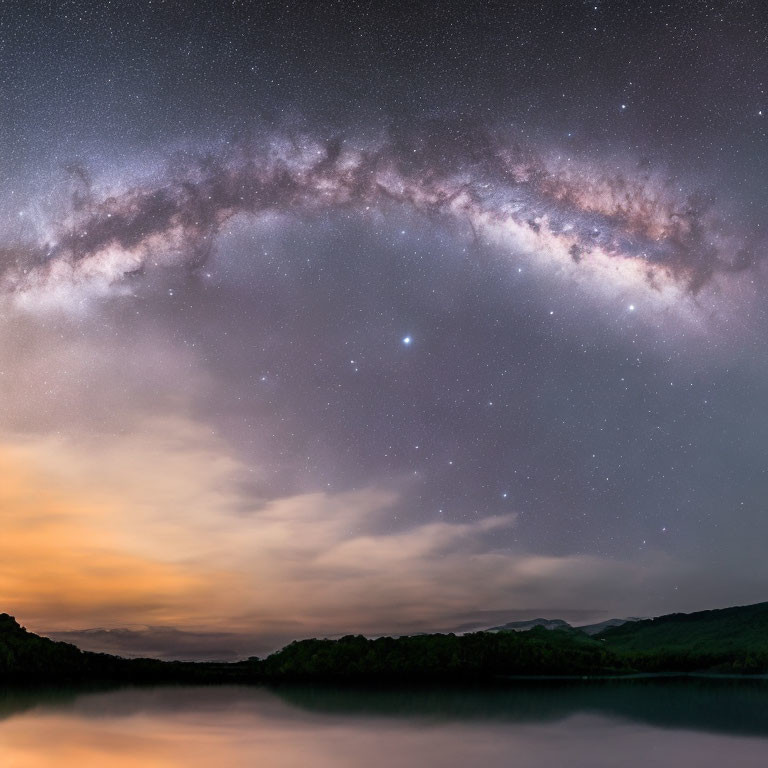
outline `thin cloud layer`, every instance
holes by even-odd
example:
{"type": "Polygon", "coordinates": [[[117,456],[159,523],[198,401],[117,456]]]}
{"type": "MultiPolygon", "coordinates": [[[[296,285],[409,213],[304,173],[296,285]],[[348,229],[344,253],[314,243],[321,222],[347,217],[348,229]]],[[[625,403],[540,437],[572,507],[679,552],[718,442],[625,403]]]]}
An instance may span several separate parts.
{"type": "MultiPolygon", "coordinates": [[[[0,543],[0,589],[7,597],[4,608],[19,615],[32,629],[64,631],[86,626],[119,627],[131,624],[248,636],[259,650],[271,639],[320,634],[401,632],[450,627],[475,615],[479,623],[487,611],[544,609],[588,598],[609,609],[621,595],[659,577],[644,564],[629,564],[587,556],[546,557],[494,547],[496,533],[514,524],[514,518],[482,518],[461,523],[433,522],[392,531],[381,527],[398,496],[374,488],[339,494],[313,493],[254,504],[238,495],[236,479],[244,471],[205,430],[190,422],[155,424],[114,444],[91,444],[87,451],[64,440],[38,439],[5,444],[0,455],[4,480],[0,497],[5,532],[0,543]]],[[[126,636],[125,649],[130,652],[137,638],[126,636]]],[[[120,647],[119,634],[108,638],[113,649],[120,647]]],[[[214,655],[225,655],[226,634],[214,655]]],[[[186,655],[195,655],[193,640],[188,641],[186,655]]],[[[230,639],[230,647],[242,649],[243,641],[230,639]]],[[[200,640],[213,653],[210,635],[200,640]]],[[[94,636],[90,643],[103,646],[104,638],[94,636]]],[[[671,567],[660,559],[655,566],[671,567]]]]}

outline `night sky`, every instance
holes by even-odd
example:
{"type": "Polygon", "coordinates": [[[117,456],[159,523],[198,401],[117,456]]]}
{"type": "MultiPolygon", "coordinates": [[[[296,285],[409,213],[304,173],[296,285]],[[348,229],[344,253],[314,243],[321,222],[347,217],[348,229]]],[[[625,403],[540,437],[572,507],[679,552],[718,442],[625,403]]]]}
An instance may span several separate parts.
{"type": "Polygon", "coordinates": [[[9,0],[0,7],[0,604],[31,628],[110,650],[224,658],[269,649],[298,636],[463,629],[541,615],[578,622],[721,607],[768,599],[768,350],[766,213],[768,198],[768,11],[761,2],[493,2],[429,3],[43,2],[9,0]]]}

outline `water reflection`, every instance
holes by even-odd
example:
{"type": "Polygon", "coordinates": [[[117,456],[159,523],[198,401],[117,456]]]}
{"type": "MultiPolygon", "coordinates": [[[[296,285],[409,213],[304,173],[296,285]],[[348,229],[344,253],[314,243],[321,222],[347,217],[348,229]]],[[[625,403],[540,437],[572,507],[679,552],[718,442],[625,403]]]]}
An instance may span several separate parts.
{"type": "Polygon", "coordinates": [[[765,766],[768,745],[768,681],[655,681],[532,684],[501,690],[355,690],[312,687],[251,688],[234,686],[202,688],[176,687],[80,691],[61,689],[35,692],[5,691],[0,697],[0,766],[14,768],[114,766],[118,768],[197,766],[370,766],[518,766],[565,765],[581,767],[670,765],[690,762],[704,768],[729,763],[741,766],[765,766]]]}
{"type": "Polygon", "coordinates": [[[348,715],[362,712],[378,716],[407,716],[469,720],[503,720],[519,722],[552,722],[579,713],[590,713],[632,720],[666,728],[682,728],[743,735],[768,736],[768,680],[696,678],[681,680],[660,678],[621,681],[559,682],[533,682],[502,689],[480,690],[387,690],[381,691],[325,689],[317,687],[290,687],[277,691],[285,700],[308,710],[348,715]]]}

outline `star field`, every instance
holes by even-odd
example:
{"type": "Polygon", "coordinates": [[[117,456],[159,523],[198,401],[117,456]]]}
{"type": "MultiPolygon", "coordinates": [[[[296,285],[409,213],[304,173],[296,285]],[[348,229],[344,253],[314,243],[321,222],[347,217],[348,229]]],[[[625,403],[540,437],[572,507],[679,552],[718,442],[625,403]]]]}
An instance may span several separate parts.
{"type": "MultiPolygon", "coordinates": [[[[72,529],[73,541],[94,535],[116,569],[149,591],[135,594],[117,580],[98,601],[85,592],[68,607],[31,592],[19,600],[35,627],[56,629],[141,623],[282,639],[310,632],[421,630],[548,612],[573,620],[691,610],[764,599],[768,485],[766,212],[768,168],[768,14],[759,2],[474,2],[460,4],[147,2],[7,2],[0,17],[0,174],[0,439],[18,476],[72,500],[72,509],[105,509],[72,529]]],[[[22,545],[1,555],[21,563],[58,555],[22,545]]],[[[47,501],[40,496],[27,519],[42,520],[47,501]]],[[[62,558],[60,580],[77,570],[62,558]]]]}

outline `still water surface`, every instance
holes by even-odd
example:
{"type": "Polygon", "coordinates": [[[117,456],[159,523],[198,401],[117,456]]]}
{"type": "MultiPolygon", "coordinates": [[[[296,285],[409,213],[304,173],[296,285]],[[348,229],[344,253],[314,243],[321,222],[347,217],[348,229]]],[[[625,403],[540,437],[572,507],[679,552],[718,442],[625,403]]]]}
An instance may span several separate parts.
{"type": "Polygon", "coordinates": [[[367,691],[295,687],[272,690],[254,687],[166,687],[87,692],[68,691],[0,692],[0,767],[5,768],[209,768],[251,768],[255,766],[338,768],[363,766],[367,768],[416,767],[464,768],[468,766],[530,768],[545,766],[647,768],[651,766],[768,767],[768,681],[634,681],[526,685],[504,690],[403,690],[367,691]]]}

